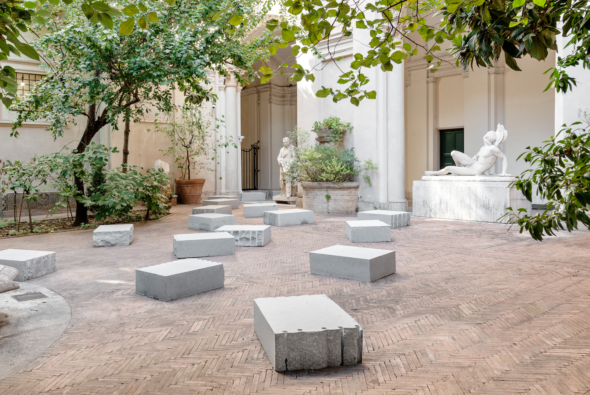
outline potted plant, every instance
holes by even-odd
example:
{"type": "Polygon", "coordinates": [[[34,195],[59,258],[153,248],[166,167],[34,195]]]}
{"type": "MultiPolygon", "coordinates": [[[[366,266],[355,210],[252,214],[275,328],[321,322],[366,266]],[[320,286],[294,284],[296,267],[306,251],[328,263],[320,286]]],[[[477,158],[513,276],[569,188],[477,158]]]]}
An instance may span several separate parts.
{"type": "Polygon", "coordinates": [[[320,122],[318,121],[314,122],[312,130],[319,136],[315,139],[321,144],[330,143],[335,143],[337,144],[342,142],[346,132],[352,129],[352,125],[347,122],[342,122],[340,118],[333,116],[327,118],[320,122]]]}

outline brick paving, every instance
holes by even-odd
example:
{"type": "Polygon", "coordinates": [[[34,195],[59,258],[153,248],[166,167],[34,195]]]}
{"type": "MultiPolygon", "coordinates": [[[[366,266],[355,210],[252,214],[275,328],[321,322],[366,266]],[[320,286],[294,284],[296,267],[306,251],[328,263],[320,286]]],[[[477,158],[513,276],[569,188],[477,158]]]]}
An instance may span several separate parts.
{"type": "MultiPolygon", "coordinates": [[[[0,382],[0,394],[373,394],[590,394],[590,232],[563,234],[540,243],[500,225],[414,219],[410,227],[392,230],[392,243],[362,244],[370,247],[396,250],[398,273],[370,284],[309,274],[308,252],[335,244],[350,244],[345,236],[344,217],[317,217],[314,224],[272,229],[273,239],[265,248],[237,247],[235,256],[210,258],[225,264],[226,288],[168,303],[150,299],[134,293],[134,272],[136,268],[174,260],[171,243],[173,234],[194,232],[186,226],[190,207],[176,206],[171,216],[151,223],[136,225],[136,238],[130,247],[93,249],[89,230],[0,241],[0,248],[27,248],[58,251],[58,272],[32,281],[60,293],[72,306],[72,321],[64,333],[48,351],[26,370],[0,382]],[[311,371],[276,373],[272,368],[254,332],[252,304],[253,298],[326,293],[365,328],[362,365],[311,371]]],[[[238,211],[238,223],[262,223],[262,218],[244,219],[238,211]]]]}

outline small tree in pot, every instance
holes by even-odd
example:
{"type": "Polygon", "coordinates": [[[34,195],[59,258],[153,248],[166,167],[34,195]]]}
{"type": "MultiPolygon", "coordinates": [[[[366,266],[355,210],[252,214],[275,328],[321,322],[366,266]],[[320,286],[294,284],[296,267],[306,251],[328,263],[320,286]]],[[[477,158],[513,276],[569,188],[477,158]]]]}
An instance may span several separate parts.
{"type": "Polygon", "coordinates": [[[332,116],[320,121],[315,121],[312,129],[318,136],[316,139],[320,144],[325,143],[335,143],[337,144],[342,143],[346,132],[352,129],[351,123],[346,122],[342,122],[340,118],[332,116]]]}

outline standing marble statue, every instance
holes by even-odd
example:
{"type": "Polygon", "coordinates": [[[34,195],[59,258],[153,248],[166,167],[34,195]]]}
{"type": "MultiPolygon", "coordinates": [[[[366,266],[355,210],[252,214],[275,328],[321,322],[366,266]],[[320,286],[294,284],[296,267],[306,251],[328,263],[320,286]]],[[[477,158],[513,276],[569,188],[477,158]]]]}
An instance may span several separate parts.
{"type": "Polygon", "coordinates": [[[456,166],[448,166],[438,171],[426,171],[425,176],[434,176],[445,175],[449,173],[461,176],[479,176],[483,175],[492,168],[498,159],[502,159],[502,173],[498,176],[510,176],[506,173],[508,164],[507,157],[499,148],[500,144],[506,140],[508,133],[502,124],[498,124],[496,131],[489,131],[483,138],[485,144],[473,158],[459,151],[452,151],[451,154],[456,166]]]}
{"type": "Polygon", "coordinates": [[[291,145],[289,137],[285,137],[283,140],[283,146],[280,151],[277,160],[279,164],[280,170],[280,177],[279,181],[281,189],[281,196],[291,197],[291,184],[285,181],[285,178],[290,168],[292,162],[294,158],[294,147],[291,145]]]}

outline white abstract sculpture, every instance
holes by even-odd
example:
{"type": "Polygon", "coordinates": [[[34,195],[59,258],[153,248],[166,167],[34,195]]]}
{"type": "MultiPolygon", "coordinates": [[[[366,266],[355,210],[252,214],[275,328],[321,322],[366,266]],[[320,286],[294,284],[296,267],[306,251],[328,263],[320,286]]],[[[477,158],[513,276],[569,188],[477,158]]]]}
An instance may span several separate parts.
{"type": "Polygon", "coordinates": [[[291,197],[291,184],[285,182],[285,178],[286,174],[289,170],[292,162],[294,158],[294,147],[291,145],[289,137],[285,137],[283,140],[283,147],[280,151],[277,160],[279,164],[280,170],[280,177],[279,181],[281,189],[281,196],[291,197]]]}
{"type": "Polygon", "coordinates": [[[154,168],[157,169],[161,169],[167,174],[169,173],[170,169],[169,164],[159,159],[155,161],[154,168]]]}
{"type": "Polygon", "coordinates": [[[483,138],[485,144],[473,158],[459,151],[452,151],[451,154],[456,166],[448,166],[438,171],[426,171],[425,176],[434,176],[445,175],[449,173],[461,176],[480,176],[485,174],[488,170],[492,168],[498,159],[502,159],[502,173],[498,176],[510,176],[506,173],[508,164],[507,157],[499,148],[500,144],[506,140],[508,133],[502,124],[498,124],[497,131],[489,131],[483,138]]]}

